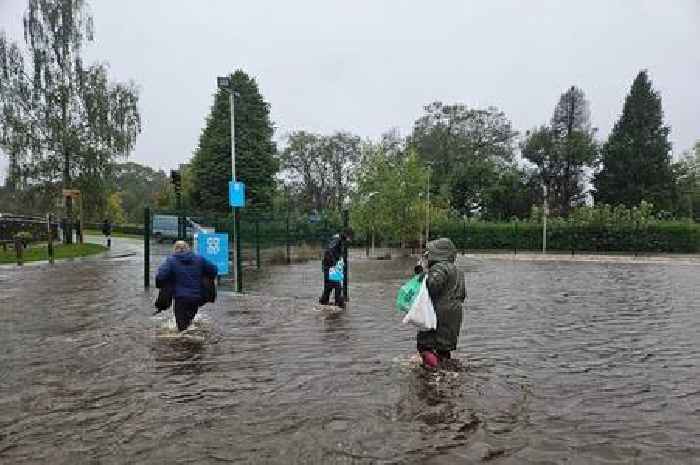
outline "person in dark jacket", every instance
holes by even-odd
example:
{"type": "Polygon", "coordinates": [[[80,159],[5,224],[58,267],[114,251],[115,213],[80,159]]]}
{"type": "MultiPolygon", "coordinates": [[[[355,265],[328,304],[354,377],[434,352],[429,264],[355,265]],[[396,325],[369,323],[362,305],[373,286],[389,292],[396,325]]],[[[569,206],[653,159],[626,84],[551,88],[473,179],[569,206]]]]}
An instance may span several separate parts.
{"type": "Polygon", "coordinates": [[[339,234],[334,235],[324,252],[322,260],[322,266],[324,282],[324,286],[322,294],[318,302],[323,305],[328,305],[331,292],[333,292],[335,305],[339,307],[344,307],[344,297],[342,294],[342,283],[330,280],[329,277],[330,270],[339,262],[343,255],[343,247],[345,247],[348,241],[352,239],[352,230],[348,229],[339,234]]]}
{"type": "Polygon", "coordinates": [[[197,312],[199,307],[206,299],[202,291],[202,277],[217,277],[217,267],[206,259],[193,253],[187,243],[183,241],[177,241],[174,245],[173,254],[160,266],[156,277],[157,281],[171,283],[173,288],[174,312],[178,330],[183,331],[189,327],[197,312]]]}
{"type": "Polygon", "coordinates": [[[424,279],[437,317],[437,326],[435,330],[419,331],[417,335],[417,349],[426,367],[434,368],[442,361],[451,357],[450,352],[456,349],[463,317],[463,303],[466,298],[466,287],[464,273],[455,266],[456,248],[449,238],[441,238],[427,243],[425,256],[427,269],[424,273],[421,267],[416,266],[415,271],[421,273],[424,279]]]}
{"type": "Polygon", "coordinates": [[[109,248],[111,248],[111,243],[112,227],[111,223],[109,219],[105,219],[102,226],[102,232],[106,239],[108,249],[109,248]]]}

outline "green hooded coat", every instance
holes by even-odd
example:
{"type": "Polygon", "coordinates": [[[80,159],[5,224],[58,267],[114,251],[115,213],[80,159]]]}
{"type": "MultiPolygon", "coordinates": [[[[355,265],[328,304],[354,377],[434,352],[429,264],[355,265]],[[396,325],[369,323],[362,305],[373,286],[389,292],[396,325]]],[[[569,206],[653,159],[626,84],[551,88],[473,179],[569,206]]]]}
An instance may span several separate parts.
{"type": "Polygon", "coordinates": [[[441,238],[427,243],[426,251],[429,267],[425,277],[427,286],[437,318],[437,329],[418,332],[417,341],[418,351],[430,350],[438,352],[448,352],[456,349],[463,317],[463,303],[466,298],[466,289],[464,273],[455,266],[456,248],[449,238],[441,238]]]}

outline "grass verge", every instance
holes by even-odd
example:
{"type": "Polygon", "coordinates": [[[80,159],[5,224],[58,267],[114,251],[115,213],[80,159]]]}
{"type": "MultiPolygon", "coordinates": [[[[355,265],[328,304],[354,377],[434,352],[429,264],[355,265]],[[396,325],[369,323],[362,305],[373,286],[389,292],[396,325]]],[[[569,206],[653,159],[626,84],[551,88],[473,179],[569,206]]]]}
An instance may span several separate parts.
{"type": "MultiPolygon", "coordinates": [[[[99,244],[86,243],[82,244],[72,244],[68,245],[58,244],[54,246],[55,256],[56,260],[81,257],[97,254],[109,250],[105,247],[99,244]]],[[[48,261],[48,251],[46,245],[34,245],[24,250],[23,259],[24,262],[43,261],[48,261]]],[[[14,248],[6,251],[0,250],[0,264],[16,263],[16,256],[14,248]]]]}

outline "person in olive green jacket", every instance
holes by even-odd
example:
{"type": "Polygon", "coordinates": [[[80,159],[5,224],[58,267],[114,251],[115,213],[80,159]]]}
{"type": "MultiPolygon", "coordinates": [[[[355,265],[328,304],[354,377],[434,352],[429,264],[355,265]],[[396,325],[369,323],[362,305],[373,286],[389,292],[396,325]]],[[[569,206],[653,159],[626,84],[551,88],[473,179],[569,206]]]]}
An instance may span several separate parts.
{"type": "Polygon", "coordinates": [[[417,337],[417,349],[426,367],[434,368],[443,360],[451,358],[450,352],[456,349],[463,317],[463,303],[466,298],[466,289],[464,273],[455,266],[456,248],[449,238],[441,238],[428,242],[426,249],[427,271],[416,269],[415,271],[423,273],[426,284],[437,318],[437,326],[435,330],[419,331],[417,337]]]}

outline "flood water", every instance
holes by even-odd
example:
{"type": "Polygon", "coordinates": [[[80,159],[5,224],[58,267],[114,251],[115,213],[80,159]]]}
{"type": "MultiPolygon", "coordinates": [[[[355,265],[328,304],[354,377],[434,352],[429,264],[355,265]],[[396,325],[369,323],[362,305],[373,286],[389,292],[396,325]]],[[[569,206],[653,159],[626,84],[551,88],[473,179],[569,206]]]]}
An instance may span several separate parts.
{"type": "Polygon", "coordinates": [[[170,312],[152,317],[154,291],[143,291],[142,259],[138,243],[118,238],[111,257],[44,265],[0,268],[0,462],[11,464],[156,464],[177,463],[446,464],[469,463],[520,464],[700,464],[700,304],[698,300],[698,264],[680,263],[534,261],[461,257],[469,294],[456,363],[433,374],[413,365],[415,331],[402,326],[394,308],[395,291],[412,270],[412,260],[372,261],[357,259],[352,262],[349,310],[337,313],[319,310],[316,304],[321,280],[318,263],[271,267],[246,278],[247,295],[221,294],[216,304],[203,307],[192,330],[177,336],[170,312]]]}

